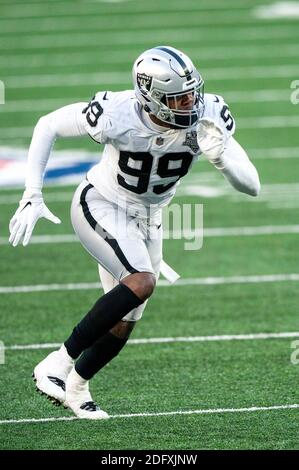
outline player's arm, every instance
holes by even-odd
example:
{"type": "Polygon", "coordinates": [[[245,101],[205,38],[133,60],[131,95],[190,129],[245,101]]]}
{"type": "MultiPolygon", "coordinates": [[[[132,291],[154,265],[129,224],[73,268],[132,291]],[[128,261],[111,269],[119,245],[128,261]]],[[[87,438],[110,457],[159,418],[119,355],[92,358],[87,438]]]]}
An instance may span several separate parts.
{"type": "Polygon", "coordinates": [[[85,118],[82,112],[89,103],[76,103],[62,108],[40,118],[34,130],[28,154],[27,170],[24,193],[17,210],[9,223],[10,236],[9,240],[12,245],[16,246],[24,236],[23,243],[24,247],[28,244],[35,225],[39,218],[43,217],[54,223],[60,223],[60,220],[52,214],[43,201],[42,190],[44,174],[51,150],[55,141],[59,137],[75,137],[87,135],[88,131],[85,129],[84,120],[85,118]]]}
{"type": "Polygon", "coordinates": [[[220,165],[220,169],[226,178],[236,190],[243,192],[252,196],[257,196],[260,191],[260,184],[258,172],[255,167],[249,159],[245,151],[239,143],[231,136],[226,143],[225,146],[220,165]]]}
{"type": "Polygon", "coordinates": [[[254,196],[258,196],[260,189],[260,183],[258,174],[256,169],[249,159],[246,153],[236,140],[231,136],[226,139],[222,129],[212,120],[207,118],[202,118],[199,123],[197,132],[198,142],[200,149],[211,163],[222,173],[235,189],[239,191],[254,196]]]}

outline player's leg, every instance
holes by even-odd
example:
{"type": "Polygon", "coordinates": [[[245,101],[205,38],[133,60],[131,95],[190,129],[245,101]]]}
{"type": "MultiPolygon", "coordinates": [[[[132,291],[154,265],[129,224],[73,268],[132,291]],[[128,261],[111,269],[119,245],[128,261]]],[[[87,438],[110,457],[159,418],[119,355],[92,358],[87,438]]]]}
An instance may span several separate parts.
{"type": "Polygon", "coordinates": [[[92,398],[89,389],[89,382],[91,378],[117,355],[125,345],[136,322],[129,322],[121,320],[107,333],[96,341],[95,343],[84,351],[79,358],[66,379],[66,398],[65,403],[79,418],[98,419],[108,418],[107,413],[100,409],[96,404],[92,398]]]}
{"type": "Polygon", "coordinates": [[[120,323],[121,317],[140,306],[152,294],[155,284],[155,276],[144,240],[140,238],[137,227],[137,222],[131,226],[131,233],[128,232],[126,211],[115,211],[115,207],[108,202],[98,198],[96,192],[91,189],[90,196],[84,201],[84,194],[88,192],[85,188],[80,195],[80,203],[83,209],[84,218],[89,222],[88,227],[81,218],[82,213],[75,208],[72,219],[74,227],[78,234],[83,245],[101,265],[105,267],[118,282],[111,290],[101,297],[92,309],[74,329],[72,334],[65,343],[68,353],[74,358],[84,350],[66,381],[66,404],[80,417],[101,418],[104,413],[100,410],[94,414],[95,403],[91,401],[89,391],[89,379],[118,353],[126,343],[131,329],[129,322],[120,323]],[[130,305],[120,302],[123,290],[128,291],[140,301],[130,305]]]}
{"type": "MultiPolygon", "coordinates": [[[[141,319],[144,310],[147,302],[145,302],[131,311],[106,334],[99,339],[92,345],[84,351],[76,363],[75,369],[79,376],[87,380],[89,380],[118,354],[125,345],[137,321],[141,319]]],[[[158,279],[160,270],[160,266],[162,258],[162,231],[161,224],[154,223],[150,229],[155,230],[153,239],[148,239],[146,243],[148,248],[149,253],[156,277],[158,279]]],[[[100,265],[98,265],[100,277],[105,294],[112,290],[118,285],[119,281],[115,278],[100,265]]]]}
{"type": "MultiPolygon", "coordinates": [[[[141,240],[130,240],[125,237],[118,242],[117,237],[114,233],[115,223],[112,219],[113,209],[110,203],[101,200],[91,186],[86,183],[80,185],[74,197],[72,208],[72,218],[74,227],[83,245],[97,261],[102,263],[118,280],[124,279],[124,283],[121,282],[111,291],[100,298],[88,313],[74,329],[71,335],[56,355],[55,360],[42,361],[35,369],[34,373],[39,390],[63,402],[65,395],[63,377],[67,368],[72,367],[72,359],[76,359],[82,351],[89,347],[99,338],[108,333],[124,315],[143,303],[152,293],[155,283],[154,274],[146,248],[141,240]],[[68,367],[62,372],[60,366],[63,362],[67,362],[68,367]],[[56,386],[58,393],[54,393],[49,387],[50,380],[56,380],[50,383],[52,388],[56,386]],[[131,275],[135,277],[131,284],[128,280],[131,275]],[[104,213],[103,221],[100,220],[104,213]],[[57,373],[51,372],[56,369],[57,373]],[[86,197],[89,190],[90,194],[86,197]]],[[[86,406],[91,409],[83,409],[82,414],[92,414],[101,417],[90,403],[86,406]]]]}
{"type": "MultiPolygon", "coordinates": [[[[85,350],[77,361],[75,368],[79,375],[87,380],[91,378],[118,354],[125,345],[137,321],[141,319],[144,310],[147,302],[147,301],[137,307],[127,314],[107,333],[100,338],[93,344],[85,350]]],[[[149,233],[144,233],[147,237],[146,242],[147,247],[156,278],[158,279],[160,270],[160,266],[162,258],[162,231],[160,218],[158,214],[158,218],[150,224],[143,224],[143,229],[147,231],[149,229],[149,233]]],[[[98,267],[101,281],[105,293],[112,291],[120,282],[99,264],[98,267]]],[[[134,275],[124,278],[132,281],[131,289],[136,281],[134,275]]]]}
{"type": "MultiPolygon", "coordinates": [[[[142,305],[132,310],[130,318],[121,320],[105,334],[83,352],[77,361],[75,368],[77,373],[86,380],[89,380],[108,363],[115,357],[116,357],[125,345],[135,325],[136,321],[142,315],[137,313],[139,313],[141,308],[143,309],[146,303],[145,301],[142,305]]],[[[111,291],[119,282],[99,264],[99,272],[102,285],[105,293],[111,291]]]]}
{"type": "Polygon", "coordinates": [[[95,341],[106,333],[126,314],[143,303],[153,292],[155,285],[155,276],[145,242],[138,235],[137,222],[130,220],[131,224],[128,223],[128,217],[125,211],[120,209],[101,197],[91,185],[87,184],[79,189],[78,194],[74,198],[72,206],[72,220],[74,228],[82,244],[87,250],[119,283],[111,290],[103,295],[75,328],[65,343],[69,355],[75,359],[87,348],[92,345],[95,341]]]}

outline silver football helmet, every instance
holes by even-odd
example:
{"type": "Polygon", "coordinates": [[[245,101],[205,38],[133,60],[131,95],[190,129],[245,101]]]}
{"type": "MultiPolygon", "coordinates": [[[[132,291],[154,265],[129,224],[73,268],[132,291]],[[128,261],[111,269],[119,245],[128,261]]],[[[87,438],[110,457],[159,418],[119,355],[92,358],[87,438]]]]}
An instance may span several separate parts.
{"type": "Polygon", "coordinates": [[[188,56],[176,49],[168,46],[158,46],[142,53],[136,60],[133,67],[133,81],[136,95],[146,112],[153,114],[160,120],[174,128],[187,128],[195,124],[203,114],[204,108],[204,81],[188,56]]]}

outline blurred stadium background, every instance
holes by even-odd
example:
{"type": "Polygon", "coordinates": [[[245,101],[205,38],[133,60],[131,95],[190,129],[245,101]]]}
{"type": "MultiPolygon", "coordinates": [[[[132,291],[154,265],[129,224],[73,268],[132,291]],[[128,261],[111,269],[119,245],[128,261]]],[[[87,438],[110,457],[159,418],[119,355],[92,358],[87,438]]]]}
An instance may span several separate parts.
{"type": "Polygon", "coordinates": [[[299,2],[241,0],[87,1],[48,0],[42,1],[0,0],[0,78],[5,86],[5,104],[0,104],[0,203],[1,225],[0,338],[6,346],[5,364],[1,365],[0,449],[298,449],[298,366],[294,341],[298,335],[298,235],[299,181],[298,100],[299,2]],[[181,274],[182,282],[171,287],[161,282],[126,350],[93,380],[92,389],[94,397],[115,419],[96,423],[69,421],[71,413],[56,408],[36,394],[30,377],[33,366],[52,348],[63,340],[98,294],[96,265],[74,239],[69,214],[70,201],[76,182],[98,158],[101,147],[86,139],[65,139],[57,142],[50,163],[44,195],[50,207],[64,222],[59,226],[39,221],[31,246],[14,249],[8,245],[8,224],[22,192],[27,150],[35,123],[40,116],[66,104],[89,99],[99,90],[119,90],[131,88],[131,64],[142,50],[160,44],[173,45],[190,55],[204,77],[206,92],[222,94],[237,121],[236,139],[244,146],[259,171],[262,185],[261,195],[255,200],[235,192],[207,162],[200,162],[184,180],[174,202],[204,203],[204,245],[200,251],[184,251],[183,240],[166,240],[164,251],[165,259],[181,274]],[[182,340],[147,342],[139,339],[178,337],[182,340]]]}

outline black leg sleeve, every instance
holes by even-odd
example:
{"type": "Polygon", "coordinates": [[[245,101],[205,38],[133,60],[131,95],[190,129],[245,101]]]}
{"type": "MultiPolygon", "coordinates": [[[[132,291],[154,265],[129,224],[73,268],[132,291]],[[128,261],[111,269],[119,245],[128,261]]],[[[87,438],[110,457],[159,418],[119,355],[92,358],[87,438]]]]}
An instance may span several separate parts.
{"type": "Polygon", "coordinates": [[[74,329],[71,335],[64,343],[69,355],[74,359],[78,358],[83,351],[88,348],[98,339],[104,335],[120,320],[133,309],[142,304],[144,302],[138,298],[133,291],[123,284],[119,284],[100,298],[92,308],[74,329]]]}
{"type": "Polygon", "coordinates": [[[80,376],[86,380],[90,380],[93,376],[116,356],[126,344],[128,338],[119,338],[109,332],[108,333],[95,342],[92,346],[85,350],[77,361],[75,367],[75,369],[80,376]]]}

